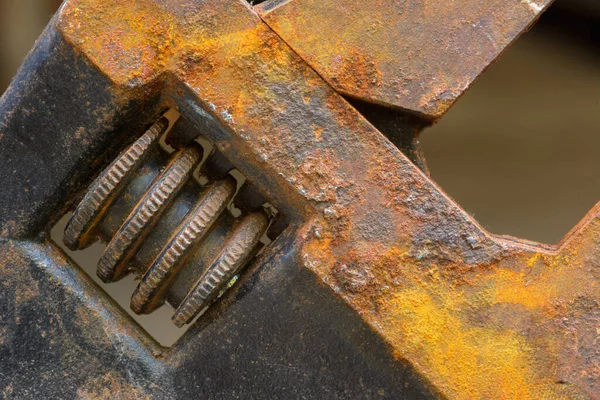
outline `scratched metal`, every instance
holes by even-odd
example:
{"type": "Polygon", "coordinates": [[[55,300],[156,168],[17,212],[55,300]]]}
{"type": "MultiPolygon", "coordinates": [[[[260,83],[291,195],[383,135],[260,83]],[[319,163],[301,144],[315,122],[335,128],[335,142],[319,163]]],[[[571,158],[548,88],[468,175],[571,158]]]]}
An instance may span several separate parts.
{"type": "Polygon", "coordinates": [[[342,6],[336,0],[270,0],[259,5],[257,9],[266,23],[335,89],[343,94],[372,102],[401,108],[434,119],[439,118],[490,64],[536,19],[553,0],[462,0],[458,1],[440,0],[386,0],[366,1],[356,0],[344,1],[342,6]]]}
{"type": "MultiPolygon", "coordinates": [[[[294,51],[244,2],[215,0],[109,0],[70,0],[62,8],[57,27],[67,44],[111,82],[110,90],[116,104],[159,102],[163,107],[174,107],[199,128],[262,193],[291,220],[292,229],[267,250],[258,266],[271,267],[256,278],[260,282],[245,297],[252,298],[279,270],[272,265],[279,263],[290,274],[309,272],[347,304],[387,345],[398,366],[407,363],[443,398],[467,399],[597,398],[600,391],[600,347],[597,342],[600,319],[600,206],[595,207],[558,247],[538,245],[516,239],[496,237],[487,233],[348,103],[307,62],[294,51]],[[292,261],[301,268],[289,268],[292,261]]],[[[461,60],[461,51],[440,59],[448,65],[479,65],[470,75],[461,68],[445,70],[443,91],[430,88],[401,107],[437,117],[494,57],[484,46],[481,58],[475,49],[472,63],[461,60]]],[[[496,43],[508,44],[537,14],[533,2],[477,3],[465,0],[446,4],[470,5],[500,31],[496,43]]],[[[246,303],[222,302],[194,332],[198,339],[235,314],[243,321],[218,334],[234,335],[250,323],[240,311],[246,303]]],[[[174,348],[167,362],[184,362],[198,352],[211,349],[190,337],[174,348]]],[[[341,328],[334,317],[325,323],[329,304],[312,308],[312,319],[341,328]]],[[[479,48],[478,36],[464,35],[460,49],[479,48]]],[[[10,220],[0,229],[21,235],[27,230],[10,220]]],[[[444,2],[435,2],[440,7],[424,15],[443,22],[444,2]]],[[[427,88],[433,82],[427,74],[414,77],[427,88]]],[[[417,54],[426,45],[416,40],[411,50],[417,54]]],[[[292,297],[306,286],[284,292],[292,297]]],[[[277,285],[269,286],[274,294],[281,295],[277,285]]],[[[305,299],[293,306],[302,307],[311,301],[305,299]]],[[[313,18],[333,21],[322,13],[313,18]]],[[[430,25],[434,31],[447,27],[430,25]]]]}

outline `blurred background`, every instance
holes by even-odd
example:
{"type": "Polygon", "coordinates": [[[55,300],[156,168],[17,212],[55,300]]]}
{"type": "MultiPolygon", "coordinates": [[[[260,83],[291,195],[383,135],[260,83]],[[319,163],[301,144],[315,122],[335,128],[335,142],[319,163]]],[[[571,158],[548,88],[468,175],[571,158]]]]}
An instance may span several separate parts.
{"type": "Polygon", "coordinates": [[[510,235],[555,245],[600,199],[600,0],[557,0],[530,31],[524,35],[485,72],[437,125],[423,133],[422,141],[425,157],[434,180],[481,224],[493,233],[510,235]]]}
{"type": "MultiPolygon", "coordinates": [[[[432,177],[439,185],[482,225],[493,233],[510,235],[554,245],[600,200],[600,42],[600,0],[557,0],[536,25],[502,56],[457,103],[440,122],[423,133],[421,142],[432,177]]],[[[4,91],[28,51],[61,2],[57,0],[0,0],[0,93],[4,91]]],[[[160,323],[169,319],[173,311],[159,310],[164,316],[134,316],[161,344],[170,345],[182,332],[169,323],[160,323]]],[[[135,285],[132,276],[114,285],[100,285],[129,312],[128,302],[135,285]]],[[[102,245],[96,244],[88,251],[70,255],[95,278],[95,263],[102,251],[102,245]]],[[[62,227],[57,226],[53,233],[60,237],[62,227]]]]}

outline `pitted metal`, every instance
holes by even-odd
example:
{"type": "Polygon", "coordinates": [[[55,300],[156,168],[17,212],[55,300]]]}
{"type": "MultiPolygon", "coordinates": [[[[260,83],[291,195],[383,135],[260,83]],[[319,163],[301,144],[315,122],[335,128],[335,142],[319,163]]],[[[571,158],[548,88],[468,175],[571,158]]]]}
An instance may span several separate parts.
{"type": "MultiPolygon", "coordinates": [[[[597,332],[600,275],[600,213],[597,206],[557,247],[498,237],[486,232],[344,98],[345,95],[378,104],[382,110],[415,114],[403,119],[398,128],[415,136],[428,121],[438,118],[475,78],[550,2],[379,2],[362,7],[362,3],[347,3],[356,12],[347,16],[361,19],[356,25],[330,4],[298,1],[267,3],[256,9],[238,1],[68,0],[0,105],[4,145],[0,150],[9,169],[20,174],[3,176],[10,190],[0,193],[0,228],[9,239],[7,255],[28,269],[13,268],[11,263],[0,270],[5,281],[20,289],[13,298],[20,313],[32,316],[25,320],[31,332],[47,312],[63,324],[48,334],[70,356],[68,378],[41,369],[4,369],[10,380],[20,380],[14,370],[30,378],[34,372],[56,383],[66,379],[85,394],[109,386],[127,396],[197,395],[199,390],[208,397],[355,398],[597,398],[599,384],[597,332]],[[161,352],[108,304],[93,302],[98,293],[81,282],[80,271],[50,248],[15,242],[43,236],[49,221],[63,213],[88,182],[95,165],[109,161],[104,154],[117,154],[119,144],[131,140],[123,127],[146,126],[167,108],[175,108],[286,217],[290,227],[248,266],[248,272],[208,310],[174,348],[161,352]],[[102,360],[97,364],[114,369],[115,379],[99,376],[94,368],[94,381],[82,381],[80,369],[84,368],[64,339],[72,331],[76,343],[84,343],[102,360]],[[24,288],[37,285],[56,297],[47,285],[56,285],[76,310],[53,310],[24,288]],[[61,90],[69,90],[76,112],[69,119],[55,119],[46,106],[61,90]],[[45,159],[27,134],[43,124],[51,138],[45,159]],[[402,38],[383,43],[394,51],[377,52],[377,40],[372,40],[401,26],[402,38]],[[89,115],[76,107],[87,102],[92,87],[98,94],[89,115]],[[72,316],[96,310],[90,317],[77,319],[77,329],[64,328],[72,316]],[[36,166],[45,185],[26,181],[36,166]],[[353,46],[365,38],[371,60],[353,46]],[[307,4],[335,11],[325,17],[307,4]],[[37,57],[56,57],[56,63],[41,63],[37,57]],[[403,82],[395,82],[388,72],[403,75],[403,82]],[[23,81],[40,90],[24,90],[23,81]],[[391,56],[402,57],[405,70],[391,56]],[[64,87],[64,80],[82,84],[64,87]],[[79,333],[88,330],[94,341],[79,333]],[[36,111],[26,116],[18,110],[36,111]]],[[[190,256],[178,282],[196,282],[198,263],[190,256]]],[[[217,243],[226,237],[227,221],[216,221],[215,233],[205,239],[217,243]]],[[[180,314],[185,322],[204,304],[200,298],[180,314]]],[[[221,249],[211,245],[204,259],[216,260],[221,249]]],[[[175,296],[182,302],[192,285],[185,285],[175,296]]],[[[47,350],[49,345],[39,339],[27,338],[47,350]]],[[[25,317],[9,313],[12,322],[25,317]]],[[[173,143],[189,143],[186,135],[173,143]]],[[[177,202],[168,211],[177,214],[177,202]]],[[[55,390],[63,396],[67,386],[55,390]]]]}

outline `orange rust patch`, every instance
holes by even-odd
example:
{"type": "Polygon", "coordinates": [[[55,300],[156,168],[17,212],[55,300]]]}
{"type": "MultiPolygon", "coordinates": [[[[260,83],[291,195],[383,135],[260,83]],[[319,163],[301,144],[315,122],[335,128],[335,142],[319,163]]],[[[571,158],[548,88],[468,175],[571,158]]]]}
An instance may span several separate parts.
{"type": "Polygon", "coordinates": [[[371,102],[407,109],[433,119],[440,118],[476,78],[520,33],[524,31],[549,4],[552,0],[537,0],[534,7],[530,1],[487,1],[473,0],[451,1],[445,0],[409,1],[378,0],[366,2],[356,0],[345,1],[343,8],[334,0],[282,1],[276,8],[268,1],[256,7],[264,21],[325,79],[338,91],[371,102]]]}
{"type": "MultiPolygon", "coordinates": [[[[453,274],[444,274],[443,270],[462,267],[449,265],[435,266],[424,272],[408,246],[401,243],[387,251],[360,251],[348,258],[363,261],[368,268],[369,290],[357,290],[339,285],[339,265],[334,262],[345,257],[337,251],[335,241],[328,239],[326,228],[321,239],[315,238],[308,241],[302,252],[306,265],[328,283],[393,346],[396,356],[410,361],[445,395],[456,399],[492,398],[496,399],[585,398],[573,385],[557,384],[553,375],[562,376],[564,370],[556,368],[555,357],[571,347],[570,335],[551,321],[562,320],[566,308],[577,298],[593,298],[600,301],[596,286],[582,287],[579,282],[590,282],[589,270],[582,268],[576,254],[565,251],[557,255],[524,251],[513,254],[509,260],[503,260],[504,267],[480,268],[470,271],[471,278],[468,286],[453,280],[453,274]],[[495,305],[502,305],[501,319],[485,317],[495,305]],[[386,293],[374,294],[375,288],[386,293]],[[530,335],[530,329],[536,330],[536,335],[530,335]]],[[[349,271],[349,279],[358,282],[366,276],[366,270],[349,271]]]]}
{"type": "Polygon", "coordinates": [[[130,86],[146,83],[154,79],[161,73],[167,62],[171,57],[175,40],[174,33],[174,20],[169,14],[161,11],[152,0],[138,0],[127,3],[116,0],[108,0],[100,2],[85,0],[74,0],[67,3],[62,12],[59,28],[66,38],[78,47],[112,80],[117,84],[130,86]]]}
{"type": "MultiPolygon", "coordinates": [[[[454,398],[558,398],[579,396],[577,385],[557,384],[559,380],[575,383],[585,374],[593,374],[582,359],[566,360],[564,354],[573,354],[572,333],[561,323],[572,314],[581,314],[577,300],[598,301],[598,269],[588,261],[598,257],[598,222],[592,223],[556,254],[505,243],[484,233],[338,95],[334,92],[241,3],[209,1],[193,14],[188,1],[170,3],[182,8],[180,20],[161,19],[164,11],[144,0],[131,2],[72,0],[64,10],[62,25],[66,36],[116,82],[127,86],[152,80],[166,68],[193,90],[199,102],[226,126],[234,139],[225,143],[276,179],[273,187],[283,198],[315,218],[301,252],[301,262],[328,284],[391,344],[397,354],[411,363],[446,396],[454,398]],[[377,206],[388,207],[395,215],[385,235],[370,237],[363,215],[377,206]],[[99,17],[100,22],[89,19],[77,27],[78,10],[99,17]],[[322,129],[311,126],[317,108],[322,129]],[[94,34],[102,35],[103,25],[110,34],[93,42],[94,34]],[[123,34],[123,45],[110,42],[123,34]]],[[[441,113],[460,91],[473,77],[462,78],[461,71],[452,71],[451,77],[420,75],[420,71],[402,71],[402,79],[394,84],[394,92],[407,97],[425,112],[441,113]],[[422,94],[418,85],[429,83],[422,94]]],[[[362,91],[385,87],[385,66],[360,55],[357,87],[362,91]]],[[[435,3],[411,2],[423,16],[445,18],[435,3]]],[[[334,49],[362,55],[356,48],[338,42],[334,49]]],[[[421,60],[415,46],[405,54],[412,60],[421,60]]],[[[342,65],[337,69],[350,77],[351,69],[342,65]]],[[[509,37],[513,27],[497,34],[509,37]]],[[[378,22],[371,18],[367,25],[377,28],[378,22]]],[[[480,2],[476,7],[490,7],[480,2]]]]}

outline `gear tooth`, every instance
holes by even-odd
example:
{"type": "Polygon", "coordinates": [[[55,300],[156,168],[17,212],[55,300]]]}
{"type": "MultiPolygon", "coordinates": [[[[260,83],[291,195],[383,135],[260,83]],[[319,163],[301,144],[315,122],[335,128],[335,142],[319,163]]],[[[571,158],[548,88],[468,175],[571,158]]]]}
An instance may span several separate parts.
{"type": "Polygon", "coordinates": [[[155,181],[112,239],[106,249],[114,257],[114,262],[110,264],[103,264],[103,269],[108,273],[107,269],[112,269],[110,274],[118,280],[121,276],[127,261],[138,249],[145,234],[154,224],[178,193],[192,173],[193,165],[187,165],[181,151],[173,159],[161,174],[155,181]],[[181,168],[182,163],[189,166],[185,169],[181,168]],[[181,173],[176,173],[178,169],[181,173]]]}
{"type": "Polygon", "coordinates": [[[181,262],[202,240],[206,234],[224,210],[235,192],[232,188],[224,191],[221,182],[211,185],[198,200],[188,217],[182,222],[169,242],[165,246],[141,279],[140,285],[144,290],[137,299],[144,309],[151,304],[156,304],[160,295],[170,283],[170,279],[175,275],[181,262]]]}
{"type": "MultiPolygon", "coordinates": [[[[120,227],[108,244],[98,263],[97,274],[104,282],[116,281],[126,274],[129,259],[138,251],[147,232],[152,228],[186,183],[201,158],[201,152],[195,147],[189,147],[175,154],[169,163],[154,181],[120,227]]],[[[136,313],[150,312],[163,301],[163,297],[182,262],[201,242],[222,213],[235,193],[236,185],[228,178],[210,186],[200,197],[143,276],[131,298],[131,307],[136,313]]],[[[154,125],[104,170],[91,187],[75,211],[65,230],[64,240],[70,248],[78,248],[86,243],[85,238],[101,218],[105,210],[145,161],[156,144],[159,136],[166,126],[164,121],[154,125]]],[[[216,297],[248,259],[266,228],[266,215],[251,214],[243,219],[229,236],[225,245],[173,315],[173,321],[178,327],[186,324],[216,297]]]]}
{"type": "Polygon", "coordinates": [[[85,239],[93,230],[105,211],[135,172],[146,160],[156,145],[158,136],[156,132],[162,132],[166,126],[163,122],[157,122],[144,134],[107,167],[88,189],[87,193],[76,209],[65,230],[65,241],[68,246],[74,248],[80,248],[87,244],[85,239]]]}
{"type": "Polygon", "coordinates": [[[172,321],[178,326],[182,326],[187,323],[216,297],[221,289],[227,284],[245,263],[265,231],[267,226],[266,216],[257,213],[246,216],[236,228],[229,238],[225,246],[217,256],[207,271],[188,294],[176,311],[172,321]]]}

